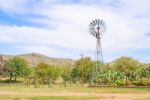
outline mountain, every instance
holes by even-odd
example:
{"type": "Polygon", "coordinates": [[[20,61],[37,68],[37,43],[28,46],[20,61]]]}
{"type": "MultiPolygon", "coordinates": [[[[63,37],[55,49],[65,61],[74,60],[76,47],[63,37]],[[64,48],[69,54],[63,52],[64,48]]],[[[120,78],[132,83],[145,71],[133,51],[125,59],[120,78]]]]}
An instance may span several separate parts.
{"type": "Polygon", "coordinates": [[[29,66],[34,67],[38,64],[38,63],[43,62],[53,65],[60,66],[60,67],[67,66],[73,66],[75,61],[71,59],[59,58],[54,58],[48,57],[44,55],[35,53],[31,53],[29,54],[14,55],[5,55],[1,54],[0,57],[2,59],[4,60],[2,61],[7,61],[7,60],[16,56],[19,57],[24,58],[27,62],[29,66]]]}

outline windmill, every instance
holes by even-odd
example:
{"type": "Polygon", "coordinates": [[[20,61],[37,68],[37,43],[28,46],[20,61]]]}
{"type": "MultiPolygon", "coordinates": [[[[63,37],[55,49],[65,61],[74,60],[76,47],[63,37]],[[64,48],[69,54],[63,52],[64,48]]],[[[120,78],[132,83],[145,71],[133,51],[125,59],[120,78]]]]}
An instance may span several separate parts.
{"type": "Polygon", "coordinates": [[[105,31],[105,28],[106,26],[104,21],[99,19],[97,19],[93,20],[91,23],[90,21],[89,27],[89,31],[93,37],[94,36],[96,39],[96,46],[95,59],[95,63],[93,67],[93,71],[91,77],[91,83],[96,83],[94,81],[96,80],[100,71],[100,67],[102,66],[103,62],[103,56],[102,52],[101,39],[102,35],[105,31]]]}

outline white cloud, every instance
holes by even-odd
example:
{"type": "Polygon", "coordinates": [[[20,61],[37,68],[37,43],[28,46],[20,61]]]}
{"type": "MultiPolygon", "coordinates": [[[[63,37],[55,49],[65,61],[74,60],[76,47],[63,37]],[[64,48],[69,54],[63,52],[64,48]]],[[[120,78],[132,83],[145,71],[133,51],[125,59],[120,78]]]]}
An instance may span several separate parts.
{"type": "Polygon", "coordinates": [[[50,55],[50,56],[57,53],[56,52],[53,48],[52,48],[42,45],[21,45],[17,47],[19,48],[23,51],[21,52],[27,53],[36,52],[41,54],[50,55]]]}
{"type": "Polygon", "coordinates": [[[25,4],[30,0],[0,0],[0,10],[1,10],[11,15],[14,13],[22,14],[26,12],[27,10],[25,8],[25,4]]]}
{"type": "MultiPolygon", "coordinates": [[[[105,20],[107,25],[107,31],[105,35],[104,36],[104,48],[106,48],[106,50],[111,50],[108,48],[111,48],[118,51],[118,50],[122,49],[121,50],[125,49],[134,48],[148,47],[149,40],[147,43],[141,44],[143,42],[141,38],[144,40],[149,37],[145,37],[144,34],[147,30],[143,29],[144,25],[141,28],[141,23],[145,24],[145,20],[140,19],[136,20],[134,18],[130,17],[124,17],[124,15],[119,14],[114,12],[114,11],[106,9],[99,7],[88,6],[78,5],[56,5],[58,6],[54,6],[52,11],[44,12],[42,12],[43,15],[48,16],[51,18],[59,20],[59,23],[55,23],[59,26],[56,29],[57,32],[65,35],[71,37],[73,36],[75,39],[78,38],[81,42],[83,38],[84,40],[83,41],[86,41],[89,47],[94,48],[94,44],[93,46],[94,41],[88,38],[91,38],[87,36],[89,35],[89,34],[87,30],[89,22],[93,19],[97,18],[101,18],[105,20]],[[85,36],[79,38],[78,37],[78,35],[80,35],[82,34],[85,36]],[[87,41],[85,38],[86,38],[91,41],[87,41]],[[65,33],[69,33],[68,35],[65,33]],[[141,20],[141,22],[138,21],[141,20]],[[138,30],[137,28],[138,26],[138,30]]],[[[79,48],[83,47],[77,44],[79,48]]],[[[70,39],[74,41],[76,41],[74,39],[70,39]]],[[[48,22],[46,23],[50,23],[50,24],[52,23],[48,22]]]]}
{"type": "MultiPolygon", "coordinates": [[[[39,28],[23,26],[22,27],[14,26],[8,26],[0,25],[0,31],[1,29],[0,38],[0,42],[9,43],[20,45],[20,49],[31,52],[34,51],[50,55],[51,53],[58,54],[58,51],[46,45],[53,45],[80,50],[95,50],[95,39],[88,32],[88,26],[89,22],[96,18],[104,19],[107,25],[107,30],[105,34],[104,32],[102,44],[104,52],[105,53],[121,52],[130,49],[139,49],[146,48],[150,49],[150,37],[144,35],[150,31],[149,27],[150,23],[150,18],[146,16],[149,11],[149,7],[146,0],[142,2],[135,2],[135,0],[123,0],[117,7],[119,8],[113,8],[107,5],[109,3],[105,1],[105,6],[85,5],[85,1],[82,1],[82,4],[70,4],[72,5],[64,4],[57,4],[48,6],[49,4],[48,0],[43,0],[46,2],[41,2],[40,4],[34,5],[33,9],[28,13],[34,13],[39,14],[48,18],[48,19],[39,18],[37,19],[32,18],[28,21],[34,22],[38,22],[44,24],[49,25],[47,29],[45,28],[39,28]],[[52,25],[55,28],[51,29],[52,25]]],[[[8,7],[6,3],[0,4],[0,8],[7,9],[14,9],[19,10],[15,5],[19,2],[18,1],[14,2],[8,7]]],[[[27,9],[21,7],[23,11],[27,9]]],[[[111,2],[113,0],[108,0],[111,2]]],[[[22,10],[20,9],[19,13],[22,10]]],[[[66,53],[62,53],[62,55],[64,54],[66,53]]],[[[23,4],[25,3],[20,3],[23,4]]]]}

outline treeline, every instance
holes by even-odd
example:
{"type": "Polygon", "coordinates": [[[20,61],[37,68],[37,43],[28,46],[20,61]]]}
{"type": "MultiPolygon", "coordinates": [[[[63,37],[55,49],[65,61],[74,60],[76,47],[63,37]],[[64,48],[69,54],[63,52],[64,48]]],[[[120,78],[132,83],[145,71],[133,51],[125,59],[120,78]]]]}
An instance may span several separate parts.
{"type": "MultiPolygon", "coordinates": [[[[50,86],[54,84],[64,84],[64,86],[67,86],[67,84],[73,84],[77,83],[86,84],[90,84],[91,82],[91,78],[93,70],[93,67],[95,62],[90,59],[91,58],[86,57],[82,59],[77,60],[75,63],[74,67],[67,66],[61,67],[53,65],[50,65],[44,62],[39,63],[37,66],[28,66],[27,62],[22,58],[16,57],[13,58],[8,60],[8,61],[1,63],[0,70],[0,77],[1,75],[0,82],[3,83],[8,83],[10,86],[12,82],[18,82],[18,80],[22,79],[22,81],[21,82],[27,85],[34,84],[36,88],[37,84],[41,84],[50,86]]],[[[139,86],[150,86],[150,64],[147,64],[141,63],[129,57],[122,57],[110,63],[104,64],[100,67],[100,71],[97,75],[93,82],[97,85],[118,86],[132,85],[139,86]]]]}

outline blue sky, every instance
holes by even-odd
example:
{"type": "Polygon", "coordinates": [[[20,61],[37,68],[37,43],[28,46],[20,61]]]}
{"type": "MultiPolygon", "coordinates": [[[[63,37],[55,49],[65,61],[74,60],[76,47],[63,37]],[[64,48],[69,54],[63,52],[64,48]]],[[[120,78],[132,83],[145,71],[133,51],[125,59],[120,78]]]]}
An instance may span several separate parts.
{"type": "Polygon", "coordinates": [[[99,18],[104,20],[107,26],[107,31],[103,35],[102,40],[102,44],[104,57],[104,61],[107,62],[111,61],[121,56],[127,56],[132,57],[138,60],[146,63],[150,63],[150,8],[150,0],[0,0],[0,54],[16,54],[29,53],[34,52],[44,54],[50,57],[56,57],[78,59],[81,54],[94,58],[95,44],[95,38],[92,37],[88,31],[88,26],[91,20],[99,18]]]}

